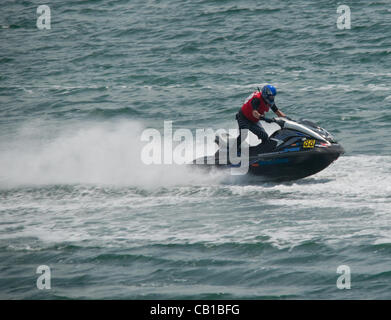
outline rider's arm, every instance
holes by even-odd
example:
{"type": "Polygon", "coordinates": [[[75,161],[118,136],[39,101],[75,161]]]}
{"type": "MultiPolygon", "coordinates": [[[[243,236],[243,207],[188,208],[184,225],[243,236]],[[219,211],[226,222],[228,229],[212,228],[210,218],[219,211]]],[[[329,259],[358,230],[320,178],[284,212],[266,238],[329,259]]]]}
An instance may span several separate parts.
{"type": "Polygon", "coordinates": [[[252,106],[253,109],[252,114],[256,119],[260,119],[261,115],[257,110],[259,108],[260,104],[260,100],[257,98],[253,98],[251,102],[252,106]]]}
{"type": "Polygon", "coordinates": [[[281,117],[286,117],[286,116],[282,111],[278,110],[274,113],[278,116],[281,117]]]}
{"type": "Polygon", "coordinates": [[[279,117],[286,117],[286,116],[282,111],[278,109],[276,105],[274,104],[271,108],[274,113],[279,117]]]}

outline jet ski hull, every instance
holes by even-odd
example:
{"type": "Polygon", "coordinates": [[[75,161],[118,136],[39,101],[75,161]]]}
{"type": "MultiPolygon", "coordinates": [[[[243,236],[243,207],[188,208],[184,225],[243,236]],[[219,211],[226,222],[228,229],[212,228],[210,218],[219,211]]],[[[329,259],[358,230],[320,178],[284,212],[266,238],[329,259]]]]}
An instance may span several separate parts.
{"type": "MultiPolygon", "coordinates": [[[[289,181],[301,179],[315,174],[323,170],[336,160],[345,152],[340,144],[333,144],[327,147],[317,147],[310,150],[302,151],[291,151],[271,153],[263,155],[254,156],[250,156],[249,161],[248,174],[262,177],[262,181],[289,181]]],[[[194,161],[194,164],[199,163],[203,163],[198,165],[209,169],[213,168],[222,169],[230,169],[239,165],[225,164],[220,164],[216,153],[216,157],[213,157],[214,165],[209,165],[206,163],[211,163],[211,158],[205,157],[194,161]]]]}
{"type": "MultiPolygon", "coordinates": [[[[323,170],[336,160],[344,153],[343,147],[335,141],[332,135],[322,128],[310,121],[304,120],[297,122],[290,120],[280,118],[276,120],[281,128],[270,135],[269,141],[265,144],[260,144],[250,145],[249,149],[248,168],[248,174],[262,177],[262,181],[285,181],[301,179],[315,174],[323,170]]],[[[193,163],[204,167],[224,169],[229,169],[240,166],[242,169],[244,164],[230,164],[228,157],[228,152],[236,143],[236,138],[231,137],[226,135],[217,137],[215,141],[219,148],[215,155],[211,157],[205,157],[197,159],[193,163]]]]}
{"type": "Polygon", "coordinates": [[[315,148],[310,150],[304,151],[280,153],[275,155],[271,154],[264,157],[259,157],[259,159],[250,159],[249,173],[254,175],[263,176],[271,180],[284,181],[295,180],[307,177],[315,174],[325,169],[341,155],[345,152],[339,144],[335,144],[328,147],[320,148],[315,148]]]}

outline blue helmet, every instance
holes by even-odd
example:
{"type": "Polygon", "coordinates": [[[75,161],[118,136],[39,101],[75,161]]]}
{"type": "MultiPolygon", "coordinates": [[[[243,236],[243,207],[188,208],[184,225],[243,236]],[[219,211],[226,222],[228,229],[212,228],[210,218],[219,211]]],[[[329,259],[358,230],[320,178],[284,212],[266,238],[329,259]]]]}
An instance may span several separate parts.
{"type": "Polygon", "coordinates": [[[274,105],[274,99],[277,94],[277,91],[275,87],[271,85],[267,85],[262,88],[262,96],[266,103],[271,104],[269,105],[274,105]]]}

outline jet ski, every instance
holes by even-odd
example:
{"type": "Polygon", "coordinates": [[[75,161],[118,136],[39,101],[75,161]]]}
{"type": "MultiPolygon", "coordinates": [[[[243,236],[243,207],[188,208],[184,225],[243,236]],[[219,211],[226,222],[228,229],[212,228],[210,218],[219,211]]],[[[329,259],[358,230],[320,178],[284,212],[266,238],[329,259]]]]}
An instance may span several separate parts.
{"type": "MultiPolygon", "coordinates": [[[[296,121],[289,118],[280,118],[260,120],[259,123],[269,133],[269,141],[264,144],[253,133],[249,132],[246,141],[248,144],[248,174],[259,176],[263,177],[262,181],[287,181],[301,179],[315,174],[323,170],[336,160],[344,153],[344,149],[335,139],[330,133],[313,122],[309,120],[303,119],[296,121]]],[[[221,134],[216,136],[215,142],[218,147],[217,151],[212,157],[204,156],[193,161],[193,164],[202,164],[206,166],[222,169],[232,168],[239,165],[229,160],[229,152],[230,148],[236,148],[236,138],[228,134],[221,134]]]]}

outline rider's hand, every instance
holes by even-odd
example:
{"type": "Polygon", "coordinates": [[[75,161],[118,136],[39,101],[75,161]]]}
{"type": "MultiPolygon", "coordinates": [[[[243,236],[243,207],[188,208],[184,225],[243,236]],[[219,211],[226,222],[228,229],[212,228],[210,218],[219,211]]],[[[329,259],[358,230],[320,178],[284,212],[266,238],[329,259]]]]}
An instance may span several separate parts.
{"type": "Polygon", "coordinates": [[[253,113],[252,113],[255,118],[260,119],[261,115],[257,110],[253,110],[253,113]]]}

